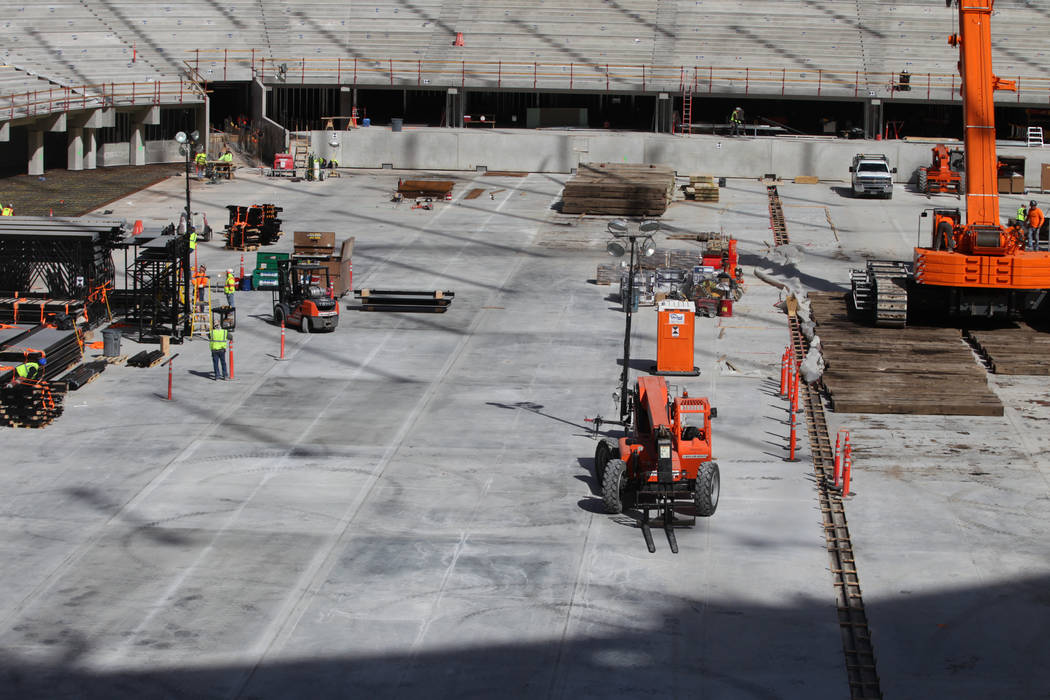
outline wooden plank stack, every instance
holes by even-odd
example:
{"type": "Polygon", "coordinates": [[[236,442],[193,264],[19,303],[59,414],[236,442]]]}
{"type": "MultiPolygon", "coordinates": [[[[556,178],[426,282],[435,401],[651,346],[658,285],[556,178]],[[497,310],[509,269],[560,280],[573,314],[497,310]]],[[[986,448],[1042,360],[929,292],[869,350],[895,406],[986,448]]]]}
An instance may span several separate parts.
{"type": "Polygon", "coordinates": [[[691,175],[689,184],[684,188],[685,196],[689,199],[693,199],[699,201],[704,201],[715,202],[719,201],[719,188],[713,176],[709,175],[691,175]]]}
{"type": "Polygon", "coordinates": [[[443,199],[450,195],[454,187],[454,181],[440,180],[406,180],[399,182],[397,191],[408,199],[419,197],[431,197],[435,199],[443,199]]]}
{"type": "Polygon", "coordinates": [[[1038,331],[1027,325],[1016,328],[988,330],[966,330],[966,337],[994,373],[1005,375],[1030,375],[1045,376],[1050,375],[1050,333],[1038,331]]]}
{"type": "Polygon", "coordinates": [[[567,182],[563,190],[562,213],[634,216],[659,216],[665,212],[674,195],[675,175],[673,169],[665,166],[634,164],[600,163],[581,163],[575,176],[567,182]]]}
{"type": "Polygon", "coordinates": [[[1004,411],[1002,403],[989,387],[986,372],[976,361],[958,329],[910,327],[900,329],[878,328],[858,325],[849,318],[844,293],[811,293],[809,297],[827,368],[822,379],[835,412],[893,414],[1002,416],[1004,411]]]}

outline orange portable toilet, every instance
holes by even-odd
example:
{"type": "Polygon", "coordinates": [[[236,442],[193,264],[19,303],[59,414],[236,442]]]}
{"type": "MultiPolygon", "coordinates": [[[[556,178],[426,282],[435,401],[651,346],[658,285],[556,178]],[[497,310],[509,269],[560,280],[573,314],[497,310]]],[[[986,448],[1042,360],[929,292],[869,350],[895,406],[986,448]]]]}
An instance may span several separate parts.
{"type": "Polygon", "coordinates": [[[657,362],[653,374],[696,376],[701,372],[694,365],[694,339],[695,307],[693,301],[662,300],[658,305],[657,362]]]}

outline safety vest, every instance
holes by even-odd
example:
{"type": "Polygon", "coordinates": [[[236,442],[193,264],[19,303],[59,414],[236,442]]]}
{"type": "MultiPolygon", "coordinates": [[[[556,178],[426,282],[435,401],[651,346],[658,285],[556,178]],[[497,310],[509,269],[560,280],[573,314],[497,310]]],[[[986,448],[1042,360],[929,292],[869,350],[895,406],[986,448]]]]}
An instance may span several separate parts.
{"type": "Polygon", "coordinates": [[[226,349],[227,345],[228,331],[221,328],[213,328],[210,334],[210,349],[213,351],[221,351],[226,349]]]}
{"type": "Polygon", "coordinates": [[[6,206],[0,211],[0,215],[5,216],[13,216],[13,207],[6,206]]]}
{"type": "Polygon", "coordinates": [[[232,153],[226,152],[220,157],[220,161],[227,163],[232,163],[233,157],[232,153]]]}
{"type": "Polygon", "coordinates": [[[195,159],[196,165],[205,165],[207,160],[207,156],[204,152],[196,153],[195,159]]]}
{"type": "Polygon", "coordinates": [[[741,123],[742,121],[738,112],[735,109],[730,116],[730,122],[735,123],[741,123]]]}
{"type": "Polygon", "coordinates": [[[228,273],[225,282],[224,291],[226,294],[230,294],[234,293],[236,286],[236,282],[234,277],[232,273],[228,273]]]}
{"type": "Polygon", "coordinates": [[[35,362],[28,362],[20,365],[15,368],[15,371],[18,377],[22,378],[26,378],[31,375],[34,377],[38,376],[40,371],[41,366],[35,362]]]}
{"type": "Polygon", "coordinates": [[[1026,208],[1022,206],[1017,209],[1016,217],[1017,221],[1021,222],[1025,221],[1026,217],[1026,208]]]}
{"type": "Polygon", "coordinates": [[[195,230],[192,230],[189,235],[189,249],[192,251],[196,249],[197,243],[197,234],[195,230]]]}

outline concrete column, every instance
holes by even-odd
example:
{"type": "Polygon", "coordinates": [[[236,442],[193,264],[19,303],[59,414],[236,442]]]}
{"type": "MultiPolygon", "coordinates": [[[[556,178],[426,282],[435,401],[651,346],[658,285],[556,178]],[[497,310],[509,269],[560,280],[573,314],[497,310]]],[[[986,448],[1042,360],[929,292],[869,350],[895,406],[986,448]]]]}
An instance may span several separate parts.
{"type": "Polygon", "coordinates": [[[96,130],[92,128],[87,128],[84,133],[83,142],[84,149],[83,168],[87,170],[92,170],[97,168],[97,151],[96,130]]]}
{"type": "MultiPolygon", "coordinates": [[[[197,108],[196,113],[195,128],[198,132],[200,136],[199,142],[204,146],[206,153],[210,150],[209,146],[210,122],[210,100],[205,97],[205,101],[197,108]]],[[[217,157],[218,154],[209,154],[209,157],[217,157]]]]}
{"type": "Polygon", "coordinates": [[[83,129],[78,127],[69,127],[67,133],[67,169],[71,171],[78,171],[83,169],[84,165],[83,136],[83,129]]]}
{"type": "Polygon", "coordinates": [[[132,122],[129,147],[129,165],[136,166],[146,165],[146,160],[144,142],[144,124],[140,122],[132,122]]]}
{"type": "Polygon", "coordinates": [[[27,132],[28,150],[28,175],[44,175],[44,132],[40,130],[30,130],[27,132]]]}

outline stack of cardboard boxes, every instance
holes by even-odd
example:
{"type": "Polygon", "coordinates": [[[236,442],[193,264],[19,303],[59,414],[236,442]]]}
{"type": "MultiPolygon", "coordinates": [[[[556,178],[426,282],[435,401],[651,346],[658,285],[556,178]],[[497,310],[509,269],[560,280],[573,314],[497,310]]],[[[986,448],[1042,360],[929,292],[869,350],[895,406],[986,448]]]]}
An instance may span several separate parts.
{"type": "Polygon", "coordinates": [[[292,260],[326,265],[335,296],[340,297],[352,290],[352,255],[355,238],[351,236],[342,242],[337,256],[335,232],[294,231],[292,260]]]}

